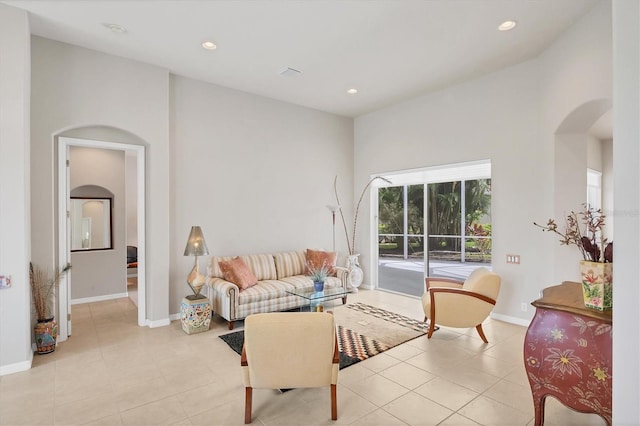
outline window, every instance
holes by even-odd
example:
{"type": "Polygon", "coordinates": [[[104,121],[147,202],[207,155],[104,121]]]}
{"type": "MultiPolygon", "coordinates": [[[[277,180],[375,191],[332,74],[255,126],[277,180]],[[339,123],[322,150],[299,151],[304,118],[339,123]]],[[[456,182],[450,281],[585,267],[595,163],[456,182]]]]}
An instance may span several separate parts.
{"type": "Polygon", "coordinates": [[[602,173],[598,171],[591,169],[587,169],[587,202],[592,208],[596,209],[600,209],[602,206],[602,173]]]}
{"type": "Polygon", "coordinates": [[[438,276],[463,280],[479,265],[491,267],[491,166],[489,161],[472,162],[383,175],[393,183],[388,186],[379,186],[377,194],[377,220],[372,221],[375,225],[378,238],[376,254],[378,267],[378,288],[419,296],[424,292],[424,276],[438,276]]]}

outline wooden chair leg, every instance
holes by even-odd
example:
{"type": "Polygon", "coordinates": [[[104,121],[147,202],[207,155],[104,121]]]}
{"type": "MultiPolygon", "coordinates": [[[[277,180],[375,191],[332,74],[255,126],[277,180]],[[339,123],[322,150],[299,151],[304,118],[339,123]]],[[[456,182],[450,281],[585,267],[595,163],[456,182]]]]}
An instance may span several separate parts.
{"type": "Polygon", "coordinates": [[[544,422],[545,400],[547,395],[541,395],[534,393],[533,397],[534,401],[534,426],[543,426],[544,422]]]}
{"type": "Polygon", "coordinates": [[[476,329],[481,338],[484,342],[484,343],[488,343],[488,341],[484,333],[482,328],[482,324],[478,324],[476,327],[476,329]]]}
{"type": "MultiPolygon", "coordinates": [[[[431,320],[429,322],[429,328],[428,334],[427,336],[429,340],[431,338],[433,333],[435,329],[435,322],[431,320]]],[[[426,321],[426,318],[425,319],[426,321]]]]}
{"type": "Polygon", "coordinates": [[[336,385],[332,383],[331,388],[331,419],[333,420],[337,420],[337,402],[336,385]]]}
{"type": "Polygon", "coordinates": [[[229,330],[233,330],[234,326],[234,322],[232,321],[228,321],[228,328],[229,330]]]}
{"type": "Polygon", "coordinates": [[[245,424],[250,424],[252,421],[252,388],[250,387],[246,387],[245,390],[245,424]]]}

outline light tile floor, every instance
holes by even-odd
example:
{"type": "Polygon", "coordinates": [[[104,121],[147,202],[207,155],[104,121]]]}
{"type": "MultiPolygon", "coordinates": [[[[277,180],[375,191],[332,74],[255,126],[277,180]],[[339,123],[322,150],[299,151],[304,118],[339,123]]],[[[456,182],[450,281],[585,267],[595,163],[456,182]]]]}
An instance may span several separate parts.
{"type": "MultiPolygon", "coordinates": [[[[55,353],[34,357],[32,370],[0,377],[0,425],[60,425],[81,424],[104,425],[234,425],[243,423],[244,396],[238,356],[217,336],[228,332],[226,323],[219,318],[215,319],[209,332],[186,336],[177,320],[166,327],[152,329],[136,325],[137,309],[129,298],[73,306],[73,337],[59,344],[55,353]]],[[[439,329],[429,341],[425,335],[339,372],[337,424],[372,425],[533,425],[533,408],[522,360],[522,350],[525,327],[488,319],[484,327],[490,343],[484,345],[473,329],[439,329]]],[[[254,390],[253,425],[303,425],[330,424],[329,389],[297,389],[283,394],[268,390],[254,390]]],[[[359,301],[415,318],[423,318],[419,300],[386,292],[362,290],[349,296],[349,301],[359,301]]],[[[546,419],[546,425],[604,424],[600,417],[573,412],[549,397],[546,419]]]]}

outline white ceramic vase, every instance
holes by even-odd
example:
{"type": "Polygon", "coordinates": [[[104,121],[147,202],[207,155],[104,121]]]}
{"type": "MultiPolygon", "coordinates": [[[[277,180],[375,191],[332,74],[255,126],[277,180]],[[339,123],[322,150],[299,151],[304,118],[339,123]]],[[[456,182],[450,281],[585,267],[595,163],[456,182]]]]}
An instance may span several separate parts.
{"type": "Polygon", "coordinates": [[[358,261],[359,254],[352,254],[347,257],[347,268],[349,271],[347,279],[349,284],[352,288],[352,292],[358,292],[358,287],[362,284],[363,278],[363,273],[358,261]]]}

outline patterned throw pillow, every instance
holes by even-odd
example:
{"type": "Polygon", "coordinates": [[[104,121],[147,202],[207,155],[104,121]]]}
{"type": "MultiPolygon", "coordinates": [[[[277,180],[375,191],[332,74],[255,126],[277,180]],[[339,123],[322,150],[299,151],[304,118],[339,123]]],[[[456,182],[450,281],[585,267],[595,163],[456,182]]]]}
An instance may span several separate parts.
{"type": "Polygon", "coordinates": [[[237,285],[241,291],[257,284],[257,278],[245,263],[240,257],[236,257],[229,261],[220,261],[219,264],[220,268],[223,273],[224,279],[237,285]]]}
{"type": "MultiPolygon", "coordinates": [[[[336,272],[335,268],[337,259],[337,254],[334,252],[330,252],[307,249],[306,252],[306,259],[307,265],[317,269],[321,268],[324,263],[329,269],[329,276],[336,276],[336,272]]],[[[310,273],[308,266],[306,269],[306,274],[310,273]]]]}

